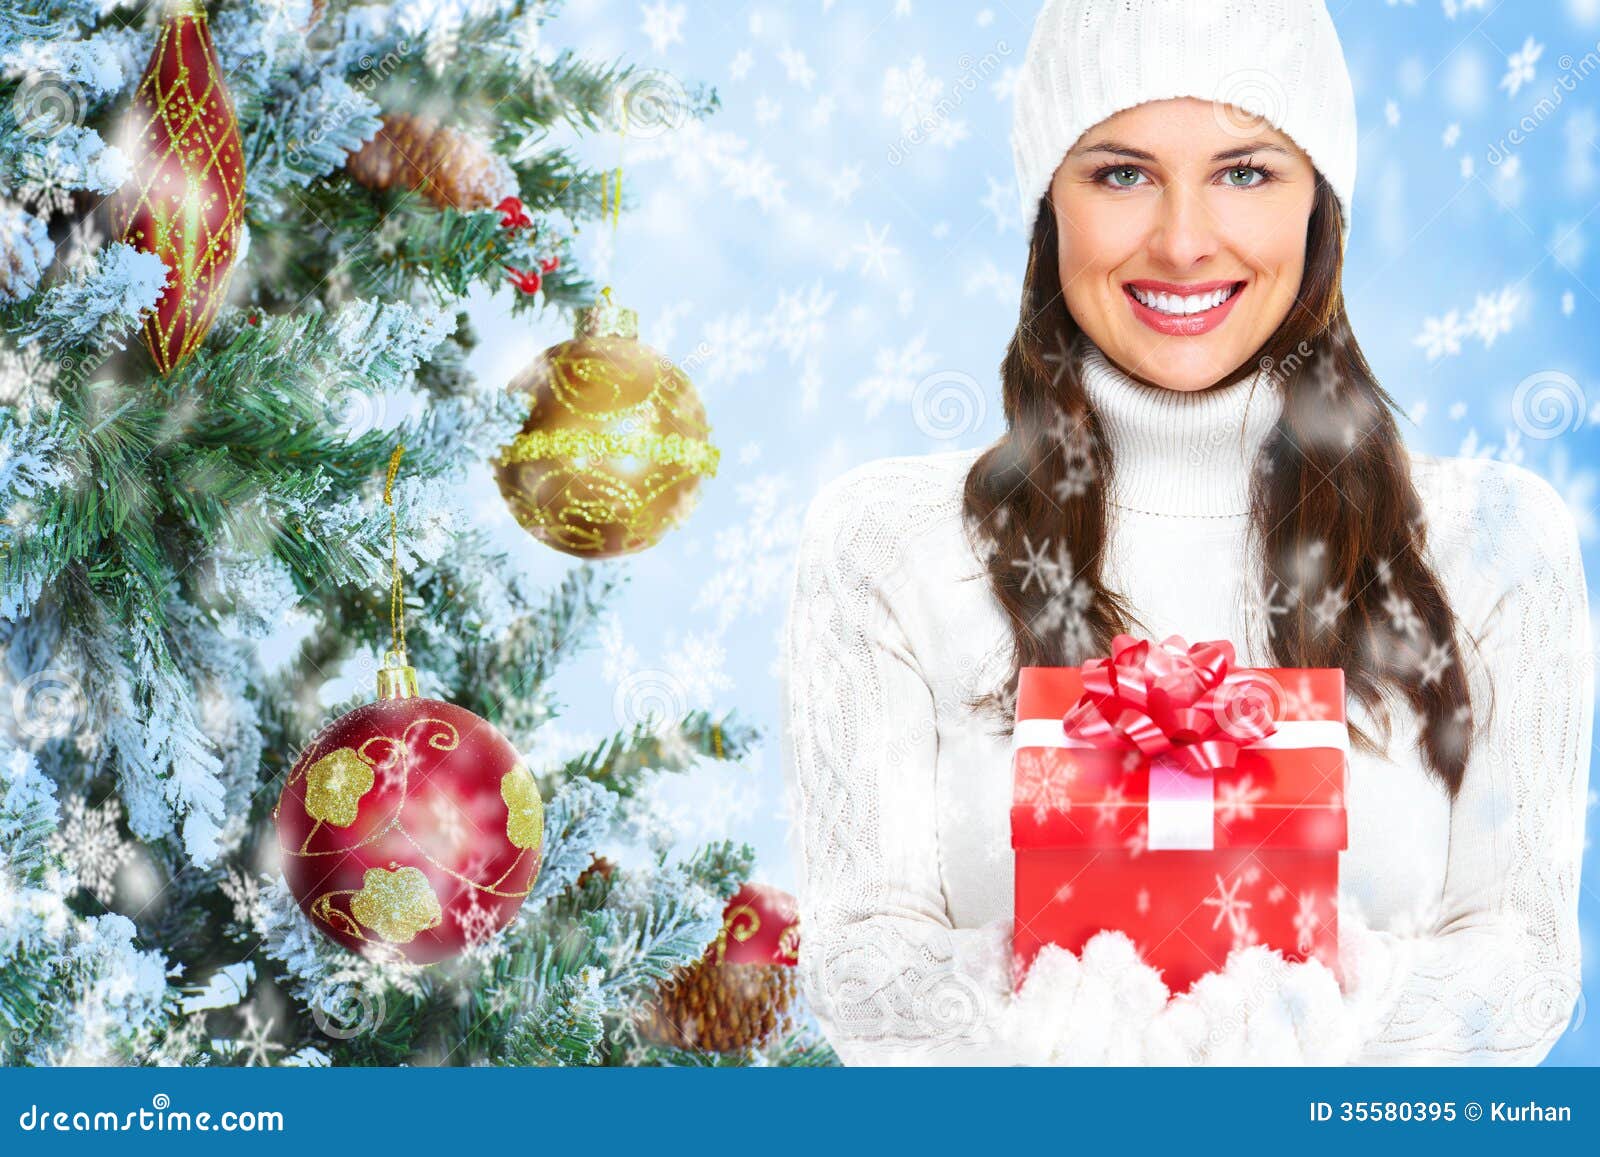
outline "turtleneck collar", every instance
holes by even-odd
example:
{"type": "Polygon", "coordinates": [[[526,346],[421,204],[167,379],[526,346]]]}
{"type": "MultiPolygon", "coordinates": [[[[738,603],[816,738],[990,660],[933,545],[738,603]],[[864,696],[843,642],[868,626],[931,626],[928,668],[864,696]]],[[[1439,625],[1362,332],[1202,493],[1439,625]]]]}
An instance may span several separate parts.
{"type": "Polygon", "coordinates": [[[1262,369],[1230,385],[1188,392],[1145,384],[1128,375],[1093,344],[1084,340],[1079,374],[1115,458],[1109,500],[1118,507],[1165,515],[1219,517],[1246,515],[1250,510],[1250,480],[1257,454],[1281,414],[1283,392],[1276,376],[1262,369]]]}

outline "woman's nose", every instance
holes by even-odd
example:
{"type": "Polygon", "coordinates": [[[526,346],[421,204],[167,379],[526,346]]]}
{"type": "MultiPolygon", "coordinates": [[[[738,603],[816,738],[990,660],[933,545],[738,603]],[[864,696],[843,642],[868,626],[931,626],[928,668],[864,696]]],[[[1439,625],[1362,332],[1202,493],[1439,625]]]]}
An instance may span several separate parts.
{"type": "Polygon", "coordinates": [[[1186,269],[1213,255],[1218,247],[1216,222],[1211,209],[1201,192],[1174,183],[1163,189],[1160,195],[1157,220],[1148,246],[1154,256],[1174,269],[1186,269]]]}

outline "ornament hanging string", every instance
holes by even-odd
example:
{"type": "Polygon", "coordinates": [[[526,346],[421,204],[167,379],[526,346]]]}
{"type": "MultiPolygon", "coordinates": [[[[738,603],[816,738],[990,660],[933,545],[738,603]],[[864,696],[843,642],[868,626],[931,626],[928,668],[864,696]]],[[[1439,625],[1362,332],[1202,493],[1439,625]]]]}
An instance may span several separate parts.
{"type": "Polygon", "coordinates": [[[389,508],[391,525],[392,569],[391,590],[391,634],[394,651],[402,660],[406,654],[402,581],[398,558],[398,523],[393,491],[398,468],[405,449],[403,444],[398,444],[392,454],[387,469],[383,499],[389,508]]]}
{"type": "Polygon", "coordinates": [[[607,179],[602,179],[602,220],[609,213],[611,217],[613,229],[613,249],[620,218],[620,204],[622,195],[623,159],[628,128],[628,112],[626,96],[621,102],[621,123],[619,131],[618,163],[614,174],[615,192],[610,193],[611,181],[607,179]]]}

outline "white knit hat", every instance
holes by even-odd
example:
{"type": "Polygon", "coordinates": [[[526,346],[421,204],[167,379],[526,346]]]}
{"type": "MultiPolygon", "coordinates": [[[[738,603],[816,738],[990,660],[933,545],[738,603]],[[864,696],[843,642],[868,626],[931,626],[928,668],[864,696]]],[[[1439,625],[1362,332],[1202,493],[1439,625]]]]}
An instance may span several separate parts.
{"type": "MultiPolygon", "coordinates": [[[[1154,100],[1189,96],[1214,101],[1260,116],[1300,145],[1340,198],[1344,229],[1348,231],[1357,160],[1357,130],[1354,94],[1338,36],[1323,0],[1047,0],[1036,20],[1015,93],[1012,144],[1025,233],[1031,233],[1038,206],[1064,156],[1087,130],[1115,113],[1154,100]]],[[[1248,130],[1242,118],[1231,118],[1218,109],[1242,136],[1248,130]]]]}

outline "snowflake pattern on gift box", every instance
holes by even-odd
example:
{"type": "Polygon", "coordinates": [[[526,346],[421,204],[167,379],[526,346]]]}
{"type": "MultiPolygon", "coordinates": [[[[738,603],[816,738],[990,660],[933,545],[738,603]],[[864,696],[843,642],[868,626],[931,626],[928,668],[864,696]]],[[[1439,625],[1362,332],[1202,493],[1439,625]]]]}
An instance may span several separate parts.
{"type": "Polygon", "coordinates": [[[1136,910],[1142,916],[1147,915],[1151,905],[1149,888],[1140,888],[1136,896],[1136,910]]]}
{"type": "Polygon", "coordinates": [[[1254,817],[1254,803],[1267,795],[1265,787],[1254,784],[1252,776],[1247,774],[1234,782],[1221,782],[1217,784],[1217,817],[1224,825],[1240,820],[1246,820],[1254,817]]]}
{"type": "Polygon", "coordinates": [[[1147,849],[1148,833],[1148,821],[1141,821],[1134,833],[1125,840],[1125,845],[1132,859],[1137,859],[1147,849]]]}
{"type": "Polygon", "coordinates": [[[1100,802],[1096,826],[1112,825],[1116,822],[1118,811],[1126,801],[1125,792],[1120,782],[1107,784],[1100,802]]]}
{"type": "Polygon", "coordinates": [[[1216,931],[1226,919],[1236,939],[1243,935],[1248,927],[1247,911],[1253,904],[1238,895],[1238,891],[1245,882],[1240,876],[1225,884],[1220,874],[1215,874],[1216,892],[1202,901],[1203,905],[1217,908],[1217,914],[1211,926],[1216,931]]]}
{"type": "Polygon", "coordinates": [[[1294,918],[1294,925],[1297,935],[1297,949],[1302,953],[1308,952],[1314,942],[1315,931],[1322,925],[1322,919],[1316,910],[1317,898],[1315,893],[1307,892],[1298,894],[1298,909],[1294,918]]]}
{"type": "Polygon", "coordinates": [[[1036,821],[1042,823],[1050,812],[1065,812],[1071,810],[1070,786],[1076,777],[1077,768],[1070,759],[1060,758],[1058,754],[1048,749],[1025,749],[1018,754],[1015,785],[1015,798],[1019,804],[1032,807],[1036,821]]]}
{"type": "Polygon", "coordinates": [[[1301,675],[1293,687],[1283,686],[1282,708],[1281,717],[1309,720],[1326,720],[1332,718],[1331,708],[1316,697],[1309,676],[1301,675]]]}

